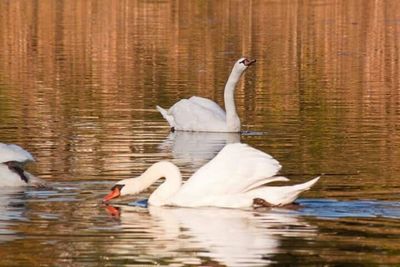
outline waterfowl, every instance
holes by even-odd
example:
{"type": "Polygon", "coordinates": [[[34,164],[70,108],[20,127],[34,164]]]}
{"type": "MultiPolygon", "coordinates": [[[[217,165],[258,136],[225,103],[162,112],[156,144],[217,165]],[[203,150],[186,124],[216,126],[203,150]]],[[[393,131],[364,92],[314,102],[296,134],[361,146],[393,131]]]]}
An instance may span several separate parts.
{"type": "Polygon", "coordinates": [[[283,206],[291,203],[304,191],[309,189],[318,181],[319,177],[304,183],[290,186],[264,186],[268,183],[278,181],[288,181],[288,178],[276,175],[281,168],[279,162],[269,155],[261,151],[241,143],[227,144],[213,159],[198,170],[183,184],[181,173],[178,167],[169,161],[161,161],[154,164],[138,177],[125,179],[118,182],[112,187],[111,192],[102,200],[106,202],[120,196],[136,194],[144,190],[161,178],[166,179],[149,197],[148,204],[155,206],[170,206],[193,207],[211,206],[229,208],[244,208],[258,206],[283,206]]]}
{"type": "Polygon", "coordinates": [[[30,153],[19,146],[14,144],[8,144],[0,143],[0,187],[6,187],[27,186],[42,187],[46,185],[44,181],[36,177],[25,170],[24,169],[25,165],[30,162],[34,162],[34,158],[30,153]]]}
{"type": "Polygon", "coordinates": [[[237,84],[241,76],[249,66],[257,61],[253,59],[241,58],[235,63],[225,86],[224,95],[225,111],[215,102],[206,98],[195,96],[188,99],[182,99],[167,110],[158,106],[156,107],[170,126],[172,131],[176,130],[183,131],[196,131],[219,132],[240,132],[241,126],[240,120],[237,113],[235,105],[234,94],[237,84]]]}

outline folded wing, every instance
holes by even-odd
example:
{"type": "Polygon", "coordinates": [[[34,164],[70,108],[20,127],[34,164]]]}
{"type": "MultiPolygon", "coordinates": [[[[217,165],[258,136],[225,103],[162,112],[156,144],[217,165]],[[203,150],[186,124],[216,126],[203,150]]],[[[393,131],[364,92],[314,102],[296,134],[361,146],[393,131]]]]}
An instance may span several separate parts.
{"type": "Polygon", "coordinates": [[[195,131],[199,131],[205,129],[208,131],[217,131],[221,129],[226,126],[226,122],[225,115],[221,108],[219,108],[217,104],[211,104],[212,101],[203,101],[204,99],[199,101],[200,97],[194,98],[198,100],[193,101],[193,97],[189,99],[183,99],[175,104],[168,110],[168,114],[174,118],[175,128],[178,130],[195,131]]]}
{"type": "Polygon", "coordinates": [[[242,193],[266,183],[279,180],[288,180],[283,177],[274,177],[281,168],[279,162],[267,154],[259,150],[253,148],[245,144],[236,143],[226,145],[217,155],[217,156],[197,171],[193,175],[182,187],[176,197],[190,199],[200,199],[205,196],[218,196],[242,193]]]}
{"type": "Polygon", "coordinates": [[[222,120],[225,120],[226,115],[225,112],[218,104],[211,100],[206,98],[196,96],[192,96],[189,100],[190,102],[201,106],[211,111],[216,115],[222,120]]]}

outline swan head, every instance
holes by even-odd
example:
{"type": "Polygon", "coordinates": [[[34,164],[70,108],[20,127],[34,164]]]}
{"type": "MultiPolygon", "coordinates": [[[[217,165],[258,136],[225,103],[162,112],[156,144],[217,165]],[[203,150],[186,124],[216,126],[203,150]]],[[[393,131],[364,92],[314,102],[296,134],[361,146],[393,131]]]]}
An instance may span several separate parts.
{"type": "Polygon", "coordinates": [[[254,59],[249,59],[245,57],[243,57],[236,61],[235,65],[234,66],[234,70],[236,70],[240,72],[244,72],[248,67],[256,62],[256,60],[254,59]]]}
{"type": "Polygon", "coordinates": [[[141,190],[139,189],[138,180],[137,178],[131,178],[129,179],[125,179],[118,182],[111,188],[111,192],[108,194],[103,198],[103,202],[106,202],[112,199],[122,196],[135,194],[140,192],[141,190]]]}
{"type": "Polygon", "coordinates": [[[132,195],[137,194],[141,192],[149,187],[155,182],[159,179],[165,178],[165,182],[164,182],[150,195],[149,199],[149,203],[156,204],[163,203],[180,188],[181,184],[181,175],[179,170],[177,166],[172,163],[165,161],[162,161],[155,163],[151,166],[143,173],[139,176],[135,178],[130,178],[122,180],[118,182],[111,188],[111,192],[103,198],[103,203],[115,198],[126,195],[132,195]]]}
{"type": "Polygon", "coordinates": [[[121,192],[124,186],[123,184],[116,184],[111,188],[111,192],[108,194],[103,198],[103,202],[106,202],[112,199],[117,198],[121,196],[121,192]]]}

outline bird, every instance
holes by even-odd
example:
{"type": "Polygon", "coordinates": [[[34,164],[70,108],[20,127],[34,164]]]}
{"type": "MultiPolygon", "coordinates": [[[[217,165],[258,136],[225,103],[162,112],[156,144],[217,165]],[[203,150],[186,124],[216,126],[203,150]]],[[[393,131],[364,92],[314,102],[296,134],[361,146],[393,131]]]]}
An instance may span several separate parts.
{"type": "Polygon", "coordinates": [[[289,181],[287,177],[276,176],[281,167],[278,161],[268,154],[243,143],[227,144],[214,158],[199,169],[183,184],[181,173],[178,167],[169,161],[162,161],[155,163],[138,177],[125,179],[117,182],[111,189],[110,193],[103,198],[104,203],[121,196],[137,194],[148,188],[161,177],[166,179],[148,198],[148,205],[159,206],[240,208],[284,206],[295,201],[299,194],[310,188],[321,178],[319,176],[305,183],[287,186],[264,186],[268,183],[278,181],[289,181]]]}
{"type": "Polygon", "coordinates": [[[23,186],[42,187],[46,187],[46,182],[24,170],[25,165],[30,162],[34,162],[35,161],[32,155],[21,147],[17,145],[13,144],[8,144],[0,143],[0,187],[16,187],[23,186]]]}
{"type": "Polygon", "coordinates": [[[206,98],[194,96],[188,99],[183,99],[179,101],[167,110],[159,106],[156,107],[163,117],[169,124],[171,131],[190,131],[223,132],[240,132],[241,128],[240,118],[237,113],[235,105],[234,94],[237,84],[241,76],[247,68],[257,61],[256,60],[243,57],[237,60],[225,85],[224,94],[225,111],[215,102],[206,98]]]}

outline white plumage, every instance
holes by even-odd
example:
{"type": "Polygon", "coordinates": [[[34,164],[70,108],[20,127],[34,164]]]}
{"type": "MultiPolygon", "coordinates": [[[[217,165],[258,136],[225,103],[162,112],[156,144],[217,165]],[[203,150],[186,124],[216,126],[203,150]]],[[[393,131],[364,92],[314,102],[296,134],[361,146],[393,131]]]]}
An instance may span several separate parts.
{"type": "Polygon", "coordinates": [[[240,58],[235,64],[226,84],[224,92],[224,99],[226,112],[217,104],[213,101],[205,98],[194,96],[188,99],[183,99],[174,104],[172,107],[167,110],[157,105],[157,110],[161,113],[164,118],[174,130],[183,131],[197,131],[220,132],[239,132],[241,127],[239,118],[236,111],[234,96],[234,92],[237,84],[242,74],[255,60],[249,60],[245,58],[240,58]]]}
{"type": "Polygon", "coordinates": [[[45,182],[26,171],[24,169],[25,164],[35,161],[34,160],[33,156],[27,151],[17,145],[0,143],[0,186],[14,187],[17,186],[31,186],[40,187],[45,186],[45,182]]]}
{"type": "Polygon", "coordinates": [[[23,163],[31,161],[35,161],[33,157],[30,153],[19,146],[14,144],[8,144],[0,143],[0,163],[11,161],[15,161],[23,163]]]}
{"type": "Polygon", "coordinates": [[[194,173],[183,185],[180,171],[175,165],[169,162],[163,161],[154,164],[139,177],[122,180],[118,182],[111,193],[105,197],[104,202],[119,196],[139,193],[148,187],[160,178],[165,177],[165,181],[149,196],[149,205],[159,206],[170,205],[188,207],[213,206],[231,208],[243,208],[253,206],[256,199],[264,201],[269,205],[280,206],[292,203],[300,193],[310,188],[318,181],[319,177],[302,184],[287,186],[269,187],[264,184],[276,181],[288,181],[287,177],[275,176],[281,168],[279,162],[269,155],[245,144],[238,143],[226,145],[217,155],[217,156],[194,173]]]}

